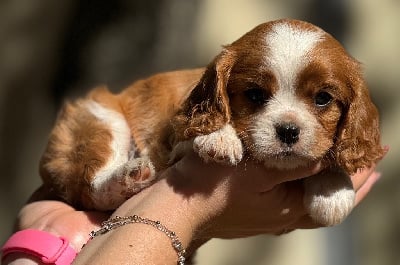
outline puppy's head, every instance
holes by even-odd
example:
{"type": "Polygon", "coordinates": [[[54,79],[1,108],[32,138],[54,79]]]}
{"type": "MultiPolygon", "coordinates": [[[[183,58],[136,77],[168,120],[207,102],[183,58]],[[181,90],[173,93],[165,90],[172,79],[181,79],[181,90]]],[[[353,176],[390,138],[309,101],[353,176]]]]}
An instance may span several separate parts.
{"type": "Polygon", "coordinates": [[[381,157],[382,151],[379,141],[379,124],[377,111],[370,99],[366,85],[363,79],[359,63],[353,59],[333,37],[317,27],[308,23],[294,20],[280,20],[260,25],[224,49],[207,68],[201,80],[191,93],[180,115],[185,124],[184,137],[191,137],[212,132],[220,128],[227,123],[232,124],[244,144],[247,155],[264,162],[268,166],[283,168],[294,168],[322,158],[330,158],[335,160],[337,164],[352,173],[358,168],[368,166],[381,157]]]}

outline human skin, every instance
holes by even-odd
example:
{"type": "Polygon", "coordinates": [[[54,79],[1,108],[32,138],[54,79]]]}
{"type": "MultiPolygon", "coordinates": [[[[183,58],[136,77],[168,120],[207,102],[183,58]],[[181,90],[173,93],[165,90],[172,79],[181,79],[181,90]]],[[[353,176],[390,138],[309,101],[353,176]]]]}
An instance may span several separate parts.
{"type": "MultiPolygon", "coordinates": [[[[313,175],[321,170],[321,165],[316,163],[304,168],[288,171],[280,171],[273,169],[267,169],[262,166],[249,161],[243,162],[235,167],[212,164],[205,164],[194,154],[190,154],[161,174],[161,180],[128,200],[115,211],[111,216],[122,216],[137,215],[154,220],[158,220],[165,226],[176,233],[187,250],[189,255],[202,244],[212,238],[236,238],[262,234],[280,234],[296,229],[320,227],[310,219],[303,206],[303,191],[300,179],[313,175]]],[[[65,203],[53,200],[41,200],[28,203],[20,212],[16,229],[34,228],[50,232],[55,235],[64,236],[69,239],[72,246],[79,254],[73,264],[176,264],[177,256],[167,236],[150,225],[138,224],[129,224],[97,237],[92,240],[80,251],[89,238],[90,231],[98,229],[101,222],[110,217],[108,213],[98,212],[78,211],[65,203]]],[[[356,205],[363,199],[380,176],[373,167],[359,172],[351,177],[356,194],[356,205]]],[[[9,256],[4,264],[38,264],[36,260],[30,257],[17,254],[9,256]]],[[[41,199],[36,193],[34,200],[41,199]]]]}

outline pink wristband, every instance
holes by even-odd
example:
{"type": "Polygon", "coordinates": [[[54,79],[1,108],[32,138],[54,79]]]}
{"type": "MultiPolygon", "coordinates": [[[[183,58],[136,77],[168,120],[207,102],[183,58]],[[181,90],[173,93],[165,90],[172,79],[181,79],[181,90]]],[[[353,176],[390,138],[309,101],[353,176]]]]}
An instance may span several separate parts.
{"type": "Polygon", "coordinates": [[[77,254],[76,251],[69,246],[69,242],[66,238],[58,237],[43,231],[31,229],[27,229],[14,233],[8,240],[2,248],[2,261],[8,254],[15,253],[26,253],[38,257],[44,264],[67,265],[71,264],[77,254]]]}

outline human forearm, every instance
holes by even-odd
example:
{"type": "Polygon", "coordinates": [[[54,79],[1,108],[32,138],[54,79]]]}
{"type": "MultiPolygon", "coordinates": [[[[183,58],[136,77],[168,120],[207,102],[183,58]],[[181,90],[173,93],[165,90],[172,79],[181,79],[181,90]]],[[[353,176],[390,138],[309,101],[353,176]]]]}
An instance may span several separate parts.
{"type": "MultiPolygon", "coordinates": [[[[88,243],[78,256],[74,264],[120,264],[176,264],[178,256],[171,244],[171,240],[166,235],[153,226],[140,223],[134,223],[120,227],[100,236],[96,237],[88,243]]],[[[198,216],[193,216],[193,210],[199,207],[193,203],[199,203],[198,199],[187,199],[181,194],[173,192],[171,188],[164,179],[153,186],[132,198],[115,212],[113,216],[130,216],[137,215],[151,220],[158,221],[171,231],[175,232],[184,247],[189,246],[196,237],[196,230],[199,226],[202,218],[198,216]]]]}

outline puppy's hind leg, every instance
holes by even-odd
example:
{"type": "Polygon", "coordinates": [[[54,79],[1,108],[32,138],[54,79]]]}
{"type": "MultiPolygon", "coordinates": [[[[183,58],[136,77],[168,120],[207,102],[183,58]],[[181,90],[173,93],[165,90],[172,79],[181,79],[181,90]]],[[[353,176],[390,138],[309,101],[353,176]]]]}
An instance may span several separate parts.
{"type": "Polygon", "coordinates": [[[148,159],[132,156],[138,153],[132,151],[132,142],[130,130],[122,113],[115,109],[104,106],[90,98],[65,105],[58,118],[52,132],[45,152],[41,160],[40,171],[45,187],[52,190],[66,201],[78,207],[89,209],[109,210],[117,207],[131,195],[153,182],[154,174],[153,167],[148,159]]]}
{"type": "Polygon", "coordinates": [[[96,173],[95,179],[91,182],[91,190],[90,194],[92,202],[96,209],[103,210],[111,210],[116,208],[129,198],[143,189],[151,185],[155,180],[155,173],[153,165],[148,158],[132,158],[123,164],[109,171],[106,167],[96,173]]]}

